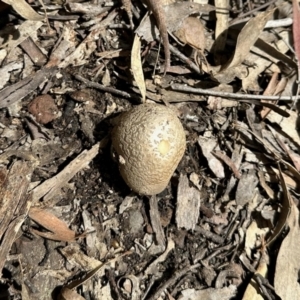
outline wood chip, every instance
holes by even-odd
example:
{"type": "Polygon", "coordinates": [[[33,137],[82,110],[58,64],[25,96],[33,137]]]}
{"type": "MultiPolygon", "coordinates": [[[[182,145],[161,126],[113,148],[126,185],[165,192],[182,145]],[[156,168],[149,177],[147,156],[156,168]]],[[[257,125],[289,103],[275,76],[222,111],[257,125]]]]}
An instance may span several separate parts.
{"type": "Polygon", "coordinates": [[[200,192],[195,188],[189,186],[189,181],[186,175],[181,175],[179,181],[177,196],[176,220],[177,228],[184,228],[188,230],[194,230],[199,218],[201,201],[200,192]]]}

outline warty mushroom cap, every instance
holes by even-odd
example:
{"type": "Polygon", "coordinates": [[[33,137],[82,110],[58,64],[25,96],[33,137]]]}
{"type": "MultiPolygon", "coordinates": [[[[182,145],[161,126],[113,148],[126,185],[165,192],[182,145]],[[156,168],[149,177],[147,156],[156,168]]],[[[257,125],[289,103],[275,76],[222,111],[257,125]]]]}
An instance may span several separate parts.
{"type": "Polygon", "coordinates": [[[142,104],[120,115],[118,124],[114,128],[112,132],[112,146],[118,158],[120,173],[127,184],[131,189],[140,194],[151,195],[157,194],[164,190],[182,157],[186,147],[186,139],[183,127],[174,110],[165,106],[153,104],[142,104]]]}

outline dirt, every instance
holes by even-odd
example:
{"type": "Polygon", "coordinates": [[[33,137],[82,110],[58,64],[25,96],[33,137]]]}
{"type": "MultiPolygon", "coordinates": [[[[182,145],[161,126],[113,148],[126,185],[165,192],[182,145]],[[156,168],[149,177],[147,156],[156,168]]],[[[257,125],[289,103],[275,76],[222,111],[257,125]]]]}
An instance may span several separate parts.
{"type": "MultiPolygon", "coordinates": [[[[22,29],[18,29],[17,45],[7,36],[9,54],[0,52],[2,67],[0,97],[0,255],[2,274],[0,281],[0,299],[134,299],[244,299],[289,299],[282,296],[283,284],[278,283],[278,276],[284,272],[279,263],[288,264],[281,252],[284,242],[297,233],[297,213],[299,186],[299,134],[294,128],[298,118],[293,101],[268,102],[246,98],[250,96],[277,96],[283,79],[282,97],[295,96],[295,66],[292,52],[287,49],[269,54],[284,59],[285,66],[274,59],[256,75],[250,45],[241,46],[236,40],[236,31],[230,29],[228,55],[240,54],[240,61],[219,66],[214,62],[223,60],[222,39],[203,41],[215,31],[216,19],[211,17],[212,5],[203,6],[208,16],[202,16],[201,41],[185,41],[186,45],[177,45],[183,55],[193,54],[183,61],[172,51],[172,73],[160,74],[165,55],[160,54],[156,74],[152,76],[157,55],[156,48],[144,42],[141,49],[142,58],[130,56],[133,34],[123,21],[128,19],[121,11],[103,6],[97,14],[91,14],[97,7],[93,1],[84,3],[72,1],[66,5],[45,1],[50,24],[37,20],[30,25],[19,10],[0,2],[1,32],[10,31],[16,25],[26,25],[32,39],[22,38],[22,29]],[[185,130],[187,140],[185,153],[165,190],[156,196],[139,195],[131,191],[120,175],[117,162],[112,158],[110,134],[119,114],[143,102],[143,88],[147,93],[147,102],[173,106],[185,130]],[[273,114],[287,121],[280,128],[273,114]],[[144,79],[130,64],[138,67],[141,62],[144,79]],[[233,98],[237,93],[246,97],[240,101],[233,98]],[[212,95],[201,95],[202,89],[210,91],[212,95]],[[181,85],[182,91],[172,87],[174,83],[181,85]],[[15,66],[9,71],[5,69],[11,62],[15,66]],[[183,90],[190,87],[198,91],[183,90]],[[79,10],[75,5],[84,4],[79,10]]],[[[278,37],[270,31],[262,31],[269,16],[263,11],[259,18],[251,17],[253,30],[265,35],[265,41],[274,47],[278,37]]],[[[238,22],[249,10],[245,2],[241,12],[231,6],[229,20],[238,22]]],[[[170,16],[177,9],[175,5],[165,9],[170,31],[176,32],[176,23],[170,16]]],[[[193,13],[182,3],[182,19],[193,13]]],[[[297,245],[293,244],[291,250],[296,270],[297,245]]],[[[27,1],[37,11],[42,12],[39,2],[27,1]]],[[[284,27],[280,29],[281,38],[288,40],[284,27]]],[[[238,34],[245,40],[245,34],[240,27],[238,34]]],[[[135,7],[140,14],[143,9],[138,3],[135,7]]],[[[138,30],[149,31],[148,24],[138,30]]],[[[253,40],[257,40],[256,33],[250,33],[253,40]]],[[[171,46],[177,43],[169,37],[171,46]]],[[[292,282],[298,281],[289,273],[292,282]]]]}

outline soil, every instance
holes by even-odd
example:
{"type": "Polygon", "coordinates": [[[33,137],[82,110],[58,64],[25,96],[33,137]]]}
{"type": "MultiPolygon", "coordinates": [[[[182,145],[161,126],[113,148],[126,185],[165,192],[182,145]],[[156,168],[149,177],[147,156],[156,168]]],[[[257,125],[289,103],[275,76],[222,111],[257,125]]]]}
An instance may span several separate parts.
{"type": "MultiPolygon", "coordinates": [[[[177,111],[186,133],[186,152],[163,193],[153,196],[139,195],[131,191],[120,175],[117,162],[112,158],[110,134],[118,115],[141,103],[141,98],[134,85],[128,68],[130,56],[106,59],[96,55],[105,49],[105,34],[96,43],[96,49],[82,65],[59,67],[58,63],[46,74],[47,82],[39,81],[39,71],[46,68],[34,65],[28,77],[35,79],[25,84],[23,69],[12,72],[0,94],[0,120],[0,187],[2,223],[0,241],[3,264],[0,282],[0,299],[216,299],[241,299],[253,280],[258,284],[259,293],[268,299],[280,299],[273,288],[276,259],[282,239],[288,234],[283,225],[278,229],[283,191],[281,177],[267,176],[266,167],[278,167],[276,153],[284,161],[291,162],[290,158],[270,133],[276,125],[261,116],[262,107],[246,102],[235,102],[228,106],[212,107],[209,96],[197,96],[187,93],[181,99],[179,91],[174,95],[170,87],[173,83],[193,83],[209,87],[216,85],[209,74],[169,74],[152,78],[154,53],[150,52],[144,62],[143,68],[149,94],[148,102],[166,105],[157,99],[172,99],[171,104],[177,111]],[[28,91],[20,100],[14,95],[18,83],[24,83],[28,91]],[[267,260],[269,267],[269,277],[256,271],[265,265],[267,260]],[[101,88],[92,86],[91,82],[102,84],[101,88]],[[116,91],[127,93],[122,96],[117,95],[116,91]],[[258,138],[267,139],[267,145],[258,138]],[[3,94],[10,88],[9,96],[3,94]]],[[[47,52],[46,61],[55,61],[50,59],[64,27],[64,19],[49,18],[51,29],[58,32],[39,30],[36,43],[47,52]]],[[[2,22],[2,28],[25,21],[7,6],[0,12],[9,18],[8,23],[2,22]]],[[[84,14],[69,13],[69,17],[76,16],[79,25],[76,38],[82,42],[90,32],[84,29],[84,14]]],[[[128,31],[124,30],[117,35],[119,44],[131,45],[132,39],[128,31]]],[[[265,89],[270,81],[270,74],[262,73],[260,88],[265,89]]],[[[230,85],[233,92],[242,91],[241,80],[235,79],[230,85]]],[[[19,46],[15,61],[29,59],[19,46]]],[[[172,65],[181,63],[173,57],[172,65]]],[[[164,58],[162,54],[159,61],[162,67],[164,58]]],[[[291,152],[298,148],[291,144],[291,152]]],[[[211,62],[212,58],[209,53],[206,58],[211,62]]],[[[282,164],[283,172],[289,168],[282,164]]]]}

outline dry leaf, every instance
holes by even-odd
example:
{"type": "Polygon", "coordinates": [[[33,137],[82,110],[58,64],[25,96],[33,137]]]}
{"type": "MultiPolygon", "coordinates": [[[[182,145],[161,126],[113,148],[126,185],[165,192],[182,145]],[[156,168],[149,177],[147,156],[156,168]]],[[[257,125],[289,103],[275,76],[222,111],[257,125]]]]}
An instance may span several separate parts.
{"type": "Polygon", "coordinates": [[[61,291],[59,296],[59,300],[83,300],[86,298],[84,298],[77,293],[77,292],[72,290],[65,287],[63,287],[61,291]]]}
{"type": "Polygon", "coordinates": [[[285,146],[287,150],[287,153],[291,159],[297,171],[300,172],[300,155],[291,150],[288,144],[286,145],[285,146]]]}
{"type": "Polygon", "coordinates": [[[269,233],[269,228],[267,227],[263,228],[259,228],[257,223],[256,220],[253,220],[249,227],[247,228],[245,242],[245,250],[246,252],[248,257],[251,258],[252,256],[252,250],[260,246],[261,246],[261,242],[266,234],[268,231],[269,233]]]}
{"type": "Polygon", "coordinates": [[[178,39],[182,42],[189,45],[194,48],[198,50],[202,53],[204,51],[206,44],[205,29],[200,19],[199,19],[195,17],[187,17],[183,22],[179,29],[177,30],[175,34],[178,39]]]}
{"type": "Polygon", "coordinates": [[[269,43],[261,38],[261,37],[256,41],[255,45],[251,48],[251,52],[255,53],[260,56],[262,56],[266,58],[275,64],[278,64],[278,62],[282,62],[291,68],[295,68],[296,67],[296,63],[292,60],[290,56],[285,54],[286,53],[290,50],[289,43],[290,45],[290,32],[286,30],[279,33],[278,32],[278,36],[279,40],[273,43],[269,43]]]}
{"type": "MultiPolygon", "coordinates": [[[[255,281],[253,277],[248,285],[243,297],[242,300],[262,300],[264,299],[261,294],[260,291],[259,287],[256,281],[255,281]]],[[[260,260],[258,267],[255,273],[260,275],[263,277],[265,277],[267,273],[268,269],[267,260],[268,259],[267,254],[264,249],[263,251],[260,260]]]]}
{"type": "Polygon", "coordinates": [[[73,28],[70,24],[65,24],[63,35],[63,39],[59,45],[54,51],[50,58],[50,62],[46,65],[54,66],[53,65],[57,67],[58,63],[60,68],[65,68],[70,65],[76,66],[80,66],[85,64],[89,62],[90,55],[94,53],[97,47],[96,42],[101,34],[103,34],[104,28],[110,24],[114,18],[118,13],[116,10],[107,16],[102,22],[100,22],[99,26],[95,26],[90,29],[90,32],[81,43],[77,46],[77,42],[76,33],[73,28]],[[75,49],[74,51],[74,47],[78,47],[75,49]],[[71,34],[71,36],[68,35],[71,34]]]}
{"type": "MultiPolygon", "coordinates": [[[[65,287],[71,290],[75,288],[87,281],[91,278],[97,273],[100,277],[105,275],[105,270],[109,267],[114,267],[117,262],[123,257],[133,253],[130,251],[125,252],[112,259],[108,260],[104,263],[86,255],[80,250],[78,244],[71,244],[60,250],[66,258],[71,265],[74,265],[81,269],[87,271],[85,277],[77,279],[73,281],[65,287]]],[[[102,299],[107,299],[106,297],[102,299]]]]}
{"type": "Polygon", "coordinates": [[[24,0],[1,0],[4,2],[12,6],[15,11],[20,14],[23,18],[34,21],[40,21],[44,19],[44,16],[42,16],[35,12],[29,4],[24,0]]]}
{"type": "MultiPolygon", "coordinates": [[[[272,11],[267,11],[259,14],[255,17],[250,20],[243,28],[240,33],[237,40],[236,49],[234,54],[227,64],[223,68],[222,66],[222,71],[215,75],[214,76],[217,80],[223,83],[228,83],[234,78],[233,75],[239,73],[235,67],[239,66],[247,57],[249,53],[251,48],[257,40],[259,36],[265,25],[270,18],[273,13],[273,9],[272,11]]],[[[241,71],[239,77],[243,77],[241,71]]]]}
{"type": "Polygon", "coordinates": [[[5,65],[0,68],[0,89],[2,89],[9,80],[11,75],[10,72],[16,70],[17,70],[23,67],[23,63],[21,62],[11,62],[5,65]]]}
{"type": "Polygon", "coordinates": [[[208,162],[208,164],[211,170],[216,176],[218,178],[223,178],[225,177],[224,168],[222,162],[212,154],[213,149],[214,150],[218,150],[217,143],[216,139],[211,138],[207,139],[201,136],[199,136],[198,141],[199,146],[200,146],[203,153],[208,162]]]}
{"type": "Polygon", "coordinates": [[[286,224],[289,226],[289,232],[282,243],[279,251],[276,264],[276,268],[274,281],[274,285],[276,293],[280,296],[282,300],[295,300],[300,299],[299,275],[300,265],[300,255],[299,238],[300,234],[299,219],[299,211],[295,204],[292,202],[291,211],[286,224]]]}
{"type": "Polygon", "coordinates": [[[213,154],[227,165],[229,166],[236,178],[240,179],[241,178],[241,174],[238,169],[235,165],[233,161],[222,151],[217,150],[212,152],[213,154]]]}
{"type": "MultiPolygon", "coordinates": [[[[279,173],[278,169],[271,167],[272,168],[267,168],[267,172],[265,173],[266,181],[274,183],[272,182],[274,182],[278,183],[278,179],[279,173]],[[278,175],[275,175],[276,174],[278,175]]],[[[300,182],[298,177],[292,177],[287,175],[283,173],[283,176],[286,183],[288,187],[297,190],[299,190],[299,182],[300,182]]]]}
{"type": "Polygon", "coordinates": [[[101,81],[103,85],[103,86],[107,87],[111,85],[111,78],[110,73],[108,69],[109,68],[105,68],[105,70],[102,78],[101,81]]]}
{"type": "MultiPolygon", "coordinates": [[[[251,50],[247,57],[247,64],[251,66],[247,69],[249,70],[249,75],[243,79],[242,86],[243,84],[243,89],[248,90],[260,91],[261,87],[258,83],[260,74],[267,69],[271,73],[280,73],[285,71],[278,67],[283,63],[291,68],[295,68],[296,64],[289,56],[285,55],[289,50],[289,46],[290,36],[287,31],[281,31],[278,37],[279,41],[273,43],[269,43],[261,37],[256,41],[255,45],[251,47],[251,50]]],[[[279,93],[278,89],[276,93],[274,90],[274,93],[268,95],[276,95],[279,93]]],[[[282,78],[282,80],[287,80],[286,78],[282,78]]]]}
{"type": "Polygon", "coordinates": [[[291,207],[291,202],[290,195],[287,188],[284,178],[282,174],[280,166],[278,164],[279,171],[279,175],[283,191],[282,207],[281,210],[278,221],[274,230],[271,237],[267,240],[267,245],[269,245],[275,241],[275,240],[279,235],[282,231],[286,225],[287,221],[289,218],[291,207]]]}
{"type": "MultiPolygon", "coordinates": [[[[275,89],[276,91],[276,87],[278,84],[278,73],[273,73],[273,74],[269,82],[267,87],[264,91],[263,95],[274,95],[275,89]]],[[[271,109],[266,107],[262,107],[264,108],[260,111],[261,118],[263,119],[270,113],[271,109]]],[[[266,100],[262,100],[262,102],[267,102],[266,100]]]]}
{"type": "Polygon", "coordinates": [[[136,33],[134,40],[131,53],[131,68],[134,78],[142,96],[142,102],[145,102],[146,96],[146,88],[144,76],[142,68],[141,55],[140,56],[141,48],[141,43],[140,38],[136,33]]]}
{"type": "Polygon", "coordinates": [[[25,20],[22,24],[18,26],[17,31],[18,38],[16,39],[9,39],[5,44],[1,45],[1,47],[5,47],[8,52],[15,48],[19,45],[30,36],[33,36],[36,32],[43,24],[43,22],[39,21],[25,20]]]}
{"type": "Polygon", "coordinates": [[[262,30],[264,29],[265,25],[272,15],[273,14],[273,10],[271,11],[267,11],[259,14],[254,18],[251,19],[243,28],[238,37],[237,42],[236,49],[233,57],[229,63],[225,68],[231,68],[236,66],[240,64],[247,56],[251,48],[254,44],[258,38],[262,30]]]}
{"type": "MultiPolygon", "coordinates": [[[[193,14],[199,14],[199,12],[204,13],[208,13],[215,10],[214,6],[207,4],[201,4],[193,2],[192,4],[187,1],[179,1],[163,7],[165,12],[167,27],[168,31],[171,32],[176,31],[181,25],[184,20],[189,16],[193,14]]],[[[143,19],[140,25],[135,32],[146,41],[150,42],[158,38],[159,32],[157,28],[153,28],[153,23],[149,17],[143,19]]]]}
{"type": "Polygon", "coordinates": [[[274,192],[267,183],[263,172],[260,170],[259,169],[258,174],[260,185],[265,191],[270,198],[274,200],[275,196],[274,198],[274,192]]]}
{"type": "Polygon", "coordinates": [[[51,233],[47,232],[41,232],[34,229],[31,229],[34,233],[38,235],[49,239],[61,241],[65,241],[70,242],[75,240],[75,232],[69,229],[65,222],[62,221],[55,216],[51,213],[43,209],[35,208],[31,208],[29,212],[29,217],[36,222],[48,230],[52,232],[51,233]]]}
{"type": "Polygon", "coordinates": [[[297,58],[298,64],[298,69],[300,69],[300,63],[299,65],[300,55],[300,12],[299,5],[297,0],[293,0],[293,34],[294,42],[295,54],[297,58]]]}
{"type": "Polygon", "coordinates": [[[190,289],[181,290],[182,296],[179,300],[191,300],[189,299],[198,300],[214,300],[218,299],[227,300],[232,299],[236,294],[236,286],[232,285],[230,285],[230,286],[219,289],[213,288],[209,288],[200,290],[190,289]]]}
{"type": "Polygon", "coordinates": [[[267,115],[267,119],[271,122],[281,127],[282,131],[294,141],[299,147],[300,145],[300,140],[298,131],[296,127],[298,117],[298,113],[295,111],[289,110],[290,116],[287,118],[285,118],[272,111],[267,115]]]}

